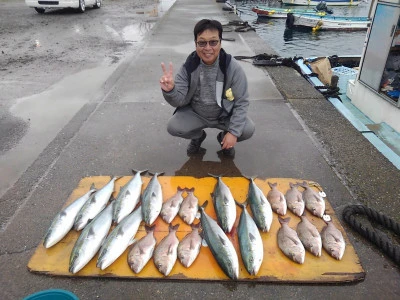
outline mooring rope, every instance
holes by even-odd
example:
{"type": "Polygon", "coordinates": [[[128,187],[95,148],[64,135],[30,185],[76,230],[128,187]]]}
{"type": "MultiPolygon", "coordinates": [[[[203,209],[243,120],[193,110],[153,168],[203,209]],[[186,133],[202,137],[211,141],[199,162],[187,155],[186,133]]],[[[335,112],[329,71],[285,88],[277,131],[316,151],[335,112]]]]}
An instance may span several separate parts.
{"type": "Polygon", "coordinates": [[[385,215],[363,205],[348,205],[343,211],[343,217],[346,222],[355,230],[361,235],[368,240],[373,243],[383,252],[392,259],[393,259],[396,264],[400,266],[400,247],[396,245],[393,245],[392,241],[388,238],[386,234],[377,231],[376,228],[371,227],[367,227],[363,224],[356,220],[356,214],[366,215],[368,219],[376,222],[400,236],[400,224],[385,215]]]}

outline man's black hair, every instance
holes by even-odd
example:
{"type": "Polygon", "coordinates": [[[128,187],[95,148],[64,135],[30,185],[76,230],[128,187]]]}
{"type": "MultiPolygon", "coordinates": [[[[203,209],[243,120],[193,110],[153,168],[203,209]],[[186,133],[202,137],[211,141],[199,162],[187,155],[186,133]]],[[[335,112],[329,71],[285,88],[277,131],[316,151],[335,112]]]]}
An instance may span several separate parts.
{"type": "Polygon", "coordinates": [[[219,38],[222,39],[222,32],[223,30],[222,25],[219,21],[215,20],[206,19],[202,19],[195,25],[194,30],[194,38],[195,42],[197,40],[197,36],[202,33],[206,30],[218,30],[219,34],[219,38]]]}

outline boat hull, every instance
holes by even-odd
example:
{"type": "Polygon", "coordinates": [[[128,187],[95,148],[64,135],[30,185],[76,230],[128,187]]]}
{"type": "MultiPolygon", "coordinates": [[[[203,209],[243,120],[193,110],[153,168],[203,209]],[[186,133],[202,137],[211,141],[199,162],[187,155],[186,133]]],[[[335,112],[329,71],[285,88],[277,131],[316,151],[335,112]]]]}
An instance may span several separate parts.
{"type": "MultiPolygon", "coordinates": [[[[359,5],[361,1],[353,0],[355,1],[346,0],[340,1],[342,0],[324,0],[328,6],[328,7],[333,6],[355,6],[359,5]]],[[[286,5],[292,5],[311,6],[315,6],[320,3],[320,0],[316,1],[310,0],[282,0],[282,3],[286,5]]]]}
{"type": "Polygon", "coordinates": [[[312,15],[318,16],[322,16],[326,15],[326,12],[318,12],[314,10],[310,9],[291,9],[293,8],[287,9],[276,8],[264,7],[254,7],[253,6],[252,11],[256,13],[259,18],[276,18],[274,19],[281,18],[286,18],[288,13],[294,13],[301,14],[306,13],[312,15]]]}
{"type": "Polygon", "coordinates": [[[356,17],[352,18],[340,17],[318,17],[302,15],[293,15],[293,27],[305,27],[316,30],[345,30],[352,31],[363,30],[367,30],[371,22],[371,21],[365,18],[361,18],[356,17]]]}

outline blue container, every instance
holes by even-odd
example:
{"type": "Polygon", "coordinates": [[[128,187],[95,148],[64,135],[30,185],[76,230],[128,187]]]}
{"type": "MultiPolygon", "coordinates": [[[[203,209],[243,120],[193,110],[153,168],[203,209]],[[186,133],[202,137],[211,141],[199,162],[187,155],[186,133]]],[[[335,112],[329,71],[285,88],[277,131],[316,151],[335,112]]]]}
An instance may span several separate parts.
{"type": "Polygon", "coordinates": [[[44,290],[30,295],[24,298],[23,300],[79,300],[79,299],[76,295],[71,292],[65,290],[59,289],[50,289],[48,290],[44,290]]]}
{"type": "Polygon", "coordinates": [[[357,70],[343,66],[338,67],[332,68],[332,71],[333,75],[337,75],[339,77],[338,86],[340,88],[340,92],[344,95],[346,94],[348,81],[350,80],[354,80],[357,76],[358,72],[358,70],[357,70]]]}

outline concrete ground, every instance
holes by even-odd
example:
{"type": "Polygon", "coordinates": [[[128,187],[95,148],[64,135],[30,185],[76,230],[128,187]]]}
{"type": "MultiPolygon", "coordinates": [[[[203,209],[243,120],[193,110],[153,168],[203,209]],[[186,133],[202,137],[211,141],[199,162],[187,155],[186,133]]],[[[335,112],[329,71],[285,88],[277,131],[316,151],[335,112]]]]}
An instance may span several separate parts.
{"type": "MultiPolygon", "coordinates": [[[[366,272],[365,280],[361,282],[337,284],[299,284],[208,282],[161,280],[121,280],[117,278],[63,278],[29,273],[26,266],[53,218],[82,177],[101,175],[131,175],[131,169],[148,169],[155,172],[164,171],[166,175],[207,176],[208,172],[231,176],[256,175],[261,178],[274,177],[289,177],[316,181],[322,186],[338,216],[347,204],[363,203],[399,220],[399,172],[319,94],[294,69],[283,67],[254,67],[250,61],[241,61],[249,80],[251,104],[249,114],[256,124],[256,131],[252,139],[238,144],[234,161],[218,156],[219,147],[216,140],[217,130],[207,130],[208,136],[203,145],[206,150],[204,156],[186,157],[186,141],[167,135],[165,125],[173,110],[162,98],[158,82],[161,73],[160,62],[172,62],[178,67],[194,48],[192,29],[195,23],[202,18],[214,18],[225,24],[239,18],[235,15],[221,10],[224,5],[213,1],[178,0],[156,25],[148,41],[141,50],[124,60],[113,74],[104,93],[89,102],[76,114],[1,200],[21,203],[15,214],[8,219],[0,236],[2,242],[0,261],[2,299],[17,299],[42,289],[61,288],[72,291],[81,299],[213,299],[217,298],[252,299],[274,298],[327,299],[347,298],[360,299],[395,299],[400,297],[400,274],[397,266],[374,247],[343,224],[366,272]]],[[[273,52],[253,31],[237,32],[226,32],[225,37],[235,38],[233,42],[223,41],[223,47],[233,55],[251,55],[273,52]]]]}

